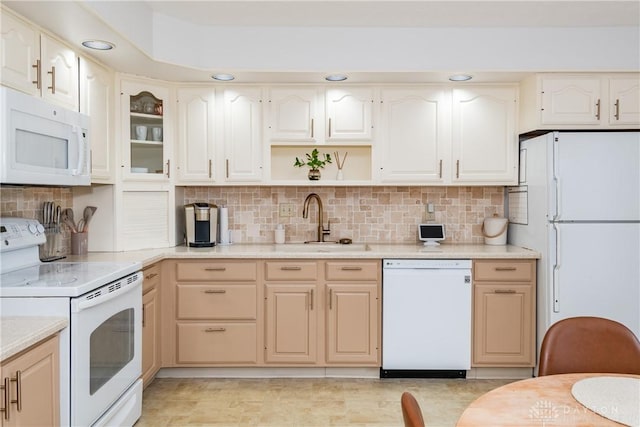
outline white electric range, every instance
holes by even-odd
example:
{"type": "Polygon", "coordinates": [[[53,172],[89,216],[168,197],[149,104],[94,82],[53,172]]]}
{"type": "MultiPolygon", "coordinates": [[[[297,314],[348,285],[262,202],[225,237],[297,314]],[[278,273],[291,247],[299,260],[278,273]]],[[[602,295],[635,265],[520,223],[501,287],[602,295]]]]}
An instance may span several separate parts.
{"type": "Polygon", "coordinates": [[[0,218],[0,308],[2,316],[55,316],[68,318],[69,327],[60,332],[60,424],[64,426],[98,426],[109,425],[132,426],[141,415],[142,389],[141,375],[142,281],[141,264],[137,262],[63,262],[41,263],[38,254],[38,246],[46,241],[43,227],[37,220],[17,218],[0,218]]]}

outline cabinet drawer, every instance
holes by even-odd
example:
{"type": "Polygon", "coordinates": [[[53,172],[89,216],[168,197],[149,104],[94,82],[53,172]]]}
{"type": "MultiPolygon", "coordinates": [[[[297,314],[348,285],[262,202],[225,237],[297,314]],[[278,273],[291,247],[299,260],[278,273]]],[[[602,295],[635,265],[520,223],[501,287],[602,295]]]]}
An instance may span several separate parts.
{"type": "Polygon", "coordinates": [[[144,279],[143,282],[143,294],[160,284],[160,264],[158,263],[144,269],[143,272],[144,279]]]}
{"type": "Polygon", "coordinates": [[[312,261],[288,261],[284,262],[272,261],[265,262],[265,274],[266,280],[317,280],[317,263],[312,261]]]}
{"type": "Polygon", "coordinates": [[[177,362],[186,364],[191,363],[257,363],[257,329],[255,323],[216,323],[177,323],[177,362]]]}
{"type": "Polygon", "coordinates": [[[176,276],[178,280],[235,281],[255,281],[257,277],[257,264],[254,262],[180,262],[176,264],[176,276]]]}
{"type": "Polygon", "coordinates": [[[340,261],[340,262],[331,261],[326,263],[326,276],[327,280],[341,280],[360,281],[367,280],[369,281],[378,279],[379,272],[381,267],[379,263],[374,261],[368,262],[357,261],[351,262],[340,261]]]}
{"type": "Polygon", "coordinates": [[[535,275],[535,260],[510,261],[498,261],[493,260],[489,261],[475,261],[473,265],[473,273],[475,281],[519,281],[528,282],[534,279],[535,275]]]}
{"type": "Polygon", "coordinates": [[[256,319],[256,285],[244,285],[238,284],[222,285],[177,284],[177,318],[182,319],[256,319]]]}

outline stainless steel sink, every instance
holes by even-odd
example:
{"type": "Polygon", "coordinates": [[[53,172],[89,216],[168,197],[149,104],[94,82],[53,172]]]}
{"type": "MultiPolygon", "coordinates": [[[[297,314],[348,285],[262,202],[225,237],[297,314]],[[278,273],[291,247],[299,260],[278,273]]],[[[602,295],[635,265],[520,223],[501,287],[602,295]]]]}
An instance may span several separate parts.
{"type": "Polygon", "coordinates": [[[369,251],[370,249],[369,245],[365,244],[343,244],[328,242],[314,242],[310,243],[293,243],[276,245],[276,251],[291,252],[303,252],[326,253],[356,252],[369,251]]]}

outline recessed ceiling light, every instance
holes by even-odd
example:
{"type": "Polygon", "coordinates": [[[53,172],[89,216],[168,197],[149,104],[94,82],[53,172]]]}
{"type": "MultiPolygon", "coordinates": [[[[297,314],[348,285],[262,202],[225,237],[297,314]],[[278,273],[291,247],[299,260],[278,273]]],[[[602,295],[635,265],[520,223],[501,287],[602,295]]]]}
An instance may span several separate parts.
{"type": "Polygon", "coordinates": [[[347,80],[347,76],[342,74],[333,74],[325,77],[325,80],[334,82],[347,80]]]}
{"type": "Polygon", "coordinates": [[[230,74],[218,73],[220,74],[215,74],[211,76],[214,79],[220,81],[231,81],[235,79],[236,78],[232,75],[230,74]]]}
{"type": "Polygon", "coordinates": [[[84,47],[96,50],[110,50],[114,48],[115,46],[114,44],[106,41],[98,40],[88,40],[81,42],[84,47]]]}
{"type": "Polygon", "coordinates": [[[472,76],[464,74],[457,74],[455,75],[451,75],[449,78],[450,81],[454,81],[456,82],[463,81],[467,81],[472,79],[472,76]]]}

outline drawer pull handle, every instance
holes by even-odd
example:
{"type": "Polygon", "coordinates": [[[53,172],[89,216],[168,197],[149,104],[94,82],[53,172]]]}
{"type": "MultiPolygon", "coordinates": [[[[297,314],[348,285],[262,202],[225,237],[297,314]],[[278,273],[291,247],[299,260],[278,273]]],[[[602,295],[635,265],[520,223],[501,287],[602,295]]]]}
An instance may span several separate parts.
{"type": "Polygon", "coordinates": [[[209,267],[204,269],[206,271],[226,271],[226,268],[224,267],[209,267]]]}
{"type": "Polygon", "coordinates": [[[223,327],[213,328],[210,327],[210,328],[205,329],[205,332],[209,333],[212,332],[222,332],[226,331],[226,328],[223,327]]]}
{"type": "Polygon", "coordinates": [[[225,294],[226,292],[226,290],[222,289],[208,289],[203,291],[205,292],[203,293],[210,294],[225,294]]]}
{"type": "Polygon", "coordinates": [[[356,266],[343,266],[341,269],[341,270],[346,271],[361,271],[362,269],[362,267],[356,266]]]}
{"type": "Polygon", "coordinates": [[[40,74],[41,64],[41,60],[40,59],[36,60],[36,64],[32,65],[33,66],[31,67],[36,69],[36,80],[31,82],[36,85],[37,89],[40,90],[41,88],[41,79],[40,74]]]}
{"type": "Polygon", "coordinates": [[[494,290],[494,293],[499,294],[515,294],[516,292],[515,290],[509,289],[504,290],[502,289],[498,289],[494,290]]]}
{"type": "Polygon", "coordinates": [[[157,276],[159,274],[157,273],[151,273],[147,275],[146,274],[145,279],[151,279],[157,276]]]}
{"type": "Polygon", "coordinates": [[[299,271],[303,269],[299,266],[283,266],[282,265],[281,270],[288,271],[299,271]]]}
{"type": "Polygon", "coordinates": [[[47,74],[51,75],[51,86],[48,86],[47,89],[50,89],[52,94],[55,94],[56,92],[56,73],[55,66],[51,66],[51,71],[48,71],[47,74]]]}
{"type": "Polygon", "coordinates": [[[4,412],[4,419],[9,421],[10,417],[10,405],[11,401],[10,394],[10,385],[11,381],[9,377],[4,377],[4,385],[0,386],[0,389],[4,389],[4,407],[0,409],[1,412],[4,412]]]}
{"type": "Polygon", "coordinates": [[[18,412],[22,412],[22,390],[21,371],[17,369],[16,374],[16,378],[10,380],[16,382],[16,398],[15,400],[11,400],[11,403],[16,403],[18,412]]]}
{"type": "Polygon", "coordinates": [[[496,267],[495,270],[498,271],[515,271],[517,270],[516,267],[496,267]]]}

